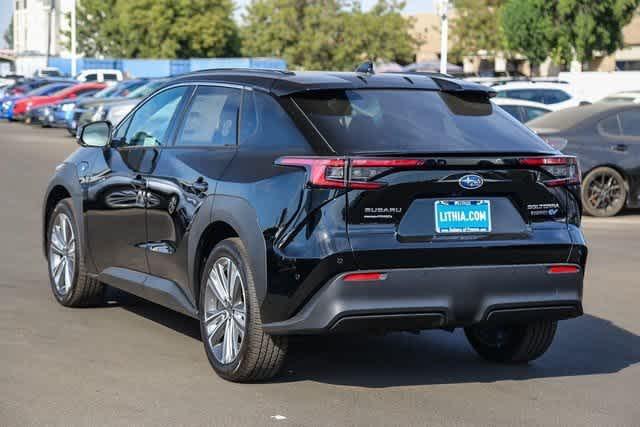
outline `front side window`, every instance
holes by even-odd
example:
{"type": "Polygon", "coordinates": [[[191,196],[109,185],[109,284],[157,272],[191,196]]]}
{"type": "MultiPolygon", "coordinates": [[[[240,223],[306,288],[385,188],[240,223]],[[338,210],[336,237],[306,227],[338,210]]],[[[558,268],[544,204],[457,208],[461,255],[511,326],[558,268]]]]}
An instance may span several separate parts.
{"type": "Polygon", "coordinates": [[[85,81],[88,82],[94,82],[98,80],[98,78],[97,74],[93,73],[91,74],[87,74],[85,77],[85,81]]]}
{"type": "Polygon", "coordinates": [[[457,94],[425,90],[361,89],[357,90],[332,90],[307,92],[294,95],[294,100],[337,153],[347,154],[380,152],[391,153],[513,152],[549,152],[551,147],[502,109],[497,107],[484,94],[464,93],[457,94]]]}
{"type": "Polygon", "coordinates": [[[206,86],[199,86],[187,110],[183,126],[176,143],[179,146],[230,146],[236,144],[237,128],[237,122],[240,104],[240,90],[233,88],[206,86]]]}
{"type": "MultiPolygon", "coordinates": [[[[168,130],[173,117],[178,107],[188,88],[183,86],[165,90],[154,96],[141,106],[126,123],[127,128],[123,138],[118,141],[120,145],[131,146],[161,146],[167,144],[168,130]]],[[[117,137],[122,133],[119,131],[117,137]]]]}

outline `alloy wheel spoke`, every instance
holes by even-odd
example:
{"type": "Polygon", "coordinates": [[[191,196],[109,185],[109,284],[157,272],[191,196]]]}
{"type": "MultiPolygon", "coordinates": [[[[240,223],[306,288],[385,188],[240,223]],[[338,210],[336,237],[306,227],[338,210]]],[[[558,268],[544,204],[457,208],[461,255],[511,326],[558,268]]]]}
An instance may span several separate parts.
{"type": "Polygon", "coordinates": [[[211,271],[209,277],[209,281],[208,279],[207,285],[213,293],[214,295],[221,304],[225,305],[228,298],[227,292],[215,267],[211,271]]]}
{"type": "Polygon", "coordinates": [[[210,319],[206,326],[207,335],[207,339],[209,343],[212,348],[219,342],[224,332],[224,326],[227,324],[226,319],[225,312],[221,310],[221,314],[211,318],[210,319]]]}

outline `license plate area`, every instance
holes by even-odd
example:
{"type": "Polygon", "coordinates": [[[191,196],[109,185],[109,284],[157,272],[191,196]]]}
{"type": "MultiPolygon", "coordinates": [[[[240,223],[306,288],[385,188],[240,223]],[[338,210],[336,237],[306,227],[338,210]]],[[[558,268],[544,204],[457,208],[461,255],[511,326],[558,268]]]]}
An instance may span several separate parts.
{"type": "Polygon", "coordinates": [[[466,233],[487,233],[491,232],[491,208],[489,200],[436,200],[434,205],[435,207],[435,225],[436,233],[443,234],[466,233]]]}

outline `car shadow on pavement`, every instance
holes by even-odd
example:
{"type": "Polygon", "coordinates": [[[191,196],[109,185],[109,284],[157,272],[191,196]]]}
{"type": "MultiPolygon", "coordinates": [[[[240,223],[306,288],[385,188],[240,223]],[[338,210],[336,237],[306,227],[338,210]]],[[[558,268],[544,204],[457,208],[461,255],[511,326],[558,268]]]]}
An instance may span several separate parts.
{"type": "Polygon", "coordinates": [[[467,342],[462,329],[452,333],[441,331],[424,331],[418,336],[407,333],[396,333],[383,336],[333,336],[296,338],[292,341],[288,360],[283,373],[276,381],[284,382],[308,380],[337,385],[377,388],[418,385],[483,382],[616,373],[640,361],[640,336],[617,326],[605,319],[589,315],[585,315],[579,318],[560,322],[556,339],[547,353],[539,359],[527,365],[508,365],[492,363],[480,359],[467,342]]]}
{"type": "MultiPolygon", "coordinates": [[[[419,385],[484,382],[615,373],[640,362],[640,336],[615,325],[611,321],[587,314],[579,318],[560,322],[555,340],[548,352],[541,358],[527,365],[509,365],[490,363],[479,358],[467,342],[462,329],[452,333],[438,330],[424,331],[418,335],[407,333],[392,333],[380,336],[363,335],[291,336],[287,360],[281,374],[271,382],[283,382],[312,381],[336,385],[376,388],[419,385]]],[[[197,320],[127,294],[117,296],[118,305],[127,310],[197,340],[201,339],[197,320]]]]}

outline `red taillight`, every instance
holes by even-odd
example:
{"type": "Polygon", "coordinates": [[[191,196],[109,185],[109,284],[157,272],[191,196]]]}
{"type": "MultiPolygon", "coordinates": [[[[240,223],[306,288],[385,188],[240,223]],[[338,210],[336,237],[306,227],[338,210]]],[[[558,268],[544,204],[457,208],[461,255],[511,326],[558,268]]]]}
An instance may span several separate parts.
{"type": "Polygon", "coordinates": [[[276,160],[276,165],[302,167],[306,168],[309,174],[309,185],[320,188],[378,189],[384,187],[385,183],[374,180],[392,169],[411,168],[422,166],[425,161],[418,159],[391,159],[359,158],[351,160],[335,157],[284,157],[276,160]]]}
{"type": "Polygon", "coordinates": [[[386,274],[378,272],[370,272],[368,273],[352,273],[348,274],[343,277],[343,281],[349,282],[372,281],[380,281],[386,279],[386,274]]]}
{"type": "Polygon", "coordinates": [[[535,157],[518,159],[521,165],[535,167],[542,169],[552,176],[552,178],[544,180],[544,184],[550,187],[574,184],[579,184],[581,181],[581,173],[576,158],[571,156],[553,156],[551,157],[535,157]]]}
{"type": "Polygon", "coordinates": [[[573,265],[556,265],[549,267],[547,271],[549,275],[550,274],[574,274],[578,273],[581,269],[577,266],[573,265]]]}

